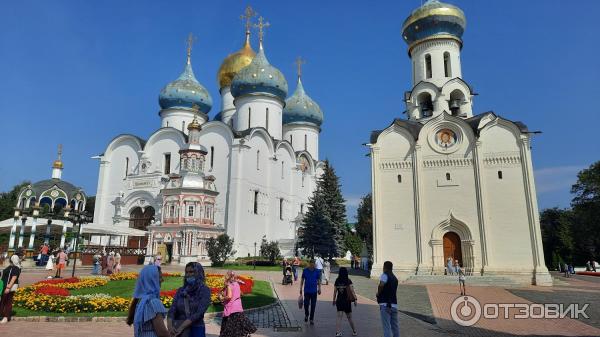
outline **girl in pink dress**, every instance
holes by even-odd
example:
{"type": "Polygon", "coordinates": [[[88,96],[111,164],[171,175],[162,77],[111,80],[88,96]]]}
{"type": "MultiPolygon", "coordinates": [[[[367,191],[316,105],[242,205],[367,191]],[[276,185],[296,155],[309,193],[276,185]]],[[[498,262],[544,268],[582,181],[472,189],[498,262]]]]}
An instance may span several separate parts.
{"type": "Polygon", "coordinates": [[[241,298],[240,282],[233,271],[228,271],[225,277],[225,287],[223,288],[221,296],[224,307],[223,316],[220,333],[220,337],[242,337],[250,335],[257,331],[257,330],[253,323],[247,318],[243,312],[243,308],[241,298]]]}

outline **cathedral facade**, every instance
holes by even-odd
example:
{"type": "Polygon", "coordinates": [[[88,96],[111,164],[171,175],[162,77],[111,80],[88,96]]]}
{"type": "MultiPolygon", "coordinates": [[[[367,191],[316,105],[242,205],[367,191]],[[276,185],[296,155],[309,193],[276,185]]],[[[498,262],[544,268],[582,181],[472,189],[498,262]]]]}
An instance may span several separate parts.
{"type": "Polygon", "coordinates": [[[447,260],[458,261],[470,275],[503,275],[527,284],[551,285],[552,281],[544,263],[538,208],[533,174],[530,145],[531,133],[523,123],[506,119],[493,112],[473,114],[473,89],[462,77],[460,53],[463,45],[462,37],[466,24],[464,13],[457,7],[434,0],[430,0],[412,12],[404,23],[402,31],[412,66],[412,90],[405,93],[406,119],[395,119],[387,128],[372,132],[369,146],[371,154],[374,234],[374,273],[378,273],[386,260],[393,261],[395,271],[405,279],[417,275],[442,275],[447,272],[447,260]]]}
{"type": "Polygon", "coordinates": [[[234,239],[238,257],[253,254],[263,238],[279,241],[283,255],[292,255],[299,217],[306,211],[309,197],[315,188],[322,164],[319,160],[319,137],[323,115],[318,105],[305,92],[299,76],[295,92],[288,97],[288,84],[282,73],[268,61],[263,45],[262,30],[266,25],[259,19],[259,50],[255,53],[250,44],[250,19],[253,13],[247,9],[246,39],[242,49],[226,57],[217,74],[221,97],[221,109],[212,120],[207,116],[213,105],[209,92],[197,80],[192,69],[190,44],[183,73],[174,81],[166,85],[159,94],[160,116],[157,130],[145,140],[129,133],[116,136],[99,156],[100,166],[95,208],[95,225],[107,228],[128,227],[149,231],[147,238],[129,238],[129,246],[139,242],[148,247],[148,254],[155,254],[160,248],[172,257],[185,256],[187,260],[206,258],[205,240],[224,232],[234,239]]]}

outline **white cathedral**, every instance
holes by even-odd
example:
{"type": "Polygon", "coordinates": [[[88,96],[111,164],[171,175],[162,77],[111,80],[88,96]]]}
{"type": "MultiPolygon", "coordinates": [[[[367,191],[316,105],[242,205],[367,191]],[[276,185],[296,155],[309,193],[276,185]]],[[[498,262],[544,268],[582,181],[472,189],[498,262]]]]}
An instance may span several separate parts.
{"type": "Polygon", "coordinates": [[[473,89],[462,77],[460,54],[463,44],[462,37],[466,24],[464,13],[458,7],[433,0],[429,0],[410,14],[403,24],[402,33],[412,65],[412,89],[404,94],[407,119],[396,119],[385,129],[373,132],[370,140],[374,233],[374,274],[379,273],[385,260],[394,262],[394,269],[403,280],[421,275],[443,275],[448,258],[459,261],[471,275],[501,275],[523,283],[551,285],[552,281],[544,262],[540,227],[530,148],[531,133],[523,123],[506,119],[491,111],[473,115],[473,89]]]}
{"type": "MultiPolygon", "coordinates": [[[[246,13],[246,41],[241,49],[225,58],[218,72],[222,108],[212,121],[208,116],[213,101],[206,89],[196,80],[191,63],[191,42],[188,48],[187,62],[181,75],[162,89],[159,96],[160,126],[146,140],[132,134],[122,134],[115,137],[98,157],[100,166],[95,205],[94,226],[108,229],[133,228],[148,231],[148,236],[141,238],[129,237],[128,246],[137,244],[148,248],[147,256],[162,250],[169,260],[182,263],[206,259],[206,240],[224,232],[234,239],[238,257],[253,254],[263,238],[279,241],[283,255],[292,255],[299,221],[322,170],[322,164],[319,160],[319,137],[323,116],[321,109],[304,91],[299,74],[295,92],[288,98],[288,84],[282,73],[267,60],[263,46],[263,29],[267,24],[259,18],[259,48],[257,54],[251,47],[250,34],[252,11],[249,7],[246,13]]],[[[110,244],[124,244],[121,238],[112,237],[110,244]]],[[[96,244],[102,238],[95,237],[96,244]]]]}

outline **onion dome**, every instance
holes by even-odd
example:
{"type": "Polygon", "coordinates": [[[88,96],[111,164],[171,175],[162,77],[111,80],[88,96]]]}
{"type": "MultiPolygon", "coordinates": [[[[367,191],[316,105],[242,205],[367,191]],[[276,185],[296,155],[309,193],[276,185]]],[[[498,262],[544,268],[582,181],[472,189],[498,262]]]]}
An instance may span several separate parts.
{"type": "Polygon", "coordinates": [[[231,84],[231,92],[234,97],[237,97],[249,94],[266,94],[275,96],[284,101],[287,95],[288,89],[287,82],[283,74],[276,68],[270,64],[265,55],[263,47],[261,42],[258,53],[249,65],[243,68],[235,75],[231,84]]]}
{"type": "Polygon", "coordinates": [[[201,130],[201,125],[198,121],[195,115],[194,118],[192,122],[188,125],[187,129],[190,130],[201,130]]]}
{"type": "Polygon", "coordinates": [[[283,113],[283,124],[300,123],[308,123],[320,126],[323,121],[323,113],[318,104],[305,93],[300,77],[299,75],[297,87],[293,94],[286,100],[286,104],[283,113]]]}
{"type": "Polygon", "coordinates": [[[456,6],[444,3],[437,0],[428,0],[425,4],[414,10],[408,18],[404,22],[402,30],[402,34],[404,39],[410,48],[423,41],[434,38],[450,38],[462,43],[462,38],[466,25],[466,19],[462,10],[456,6]]]}
{"type": "Polygon", "coordinates": [[[250,44],[250,32],[246,31],[246,40],[244,46],[239,50],[227,56],[223,61],[219,69],[217,76],[219,87],[223,88],[231,85],[233,79],[239,71],[250,64],[256,55],[250,44]]]}
{"type": "Polygon", "coordinates": [[[175,108],[186,108],[191,109],[195,106],[197,106],[199,111],[205,114],[209,112],[212,106],[212,100],[210,95],[204,86],[201,85],[197,80],[192,69],[190,57],[188,57],[187,63],[182,74],[174,81],[166,85],[161,91],[159,97],[159,104],[162,109],[175,108]]]}

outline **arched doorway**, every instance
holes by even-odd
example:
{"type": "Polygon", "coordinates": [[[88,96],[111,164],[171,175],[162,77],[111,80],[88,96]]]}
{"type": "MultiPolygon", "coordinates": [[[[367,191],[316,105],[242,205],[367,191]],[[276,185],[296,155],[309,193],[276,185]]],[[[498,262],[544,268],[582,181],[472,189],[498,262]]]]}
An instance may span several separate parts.
{"type": "MultiPolygon", "coordinates": [[[[130,212],[129,223],[129,227],[132,228],[147,231],[147,228],[151,223],[155,215],[155,211],[153,207],[149,206],[144,209],[137,207],[133,208],[130,212]]],[[[128,239],[128,247],[141,248],[146,247],[147,243],[147,236],[140,237],[134,236],[130,236],[128,239]]]]}
{"type": "Polygon", "coordinates": [[[462,256],[461,241],[460,237],[457,233],[453,232],[447,232],[443,237],[443,242],[444,262],[446,263],[449,257],[453,260],[458,260],[460,265],[463,265],[462,256]]]}

